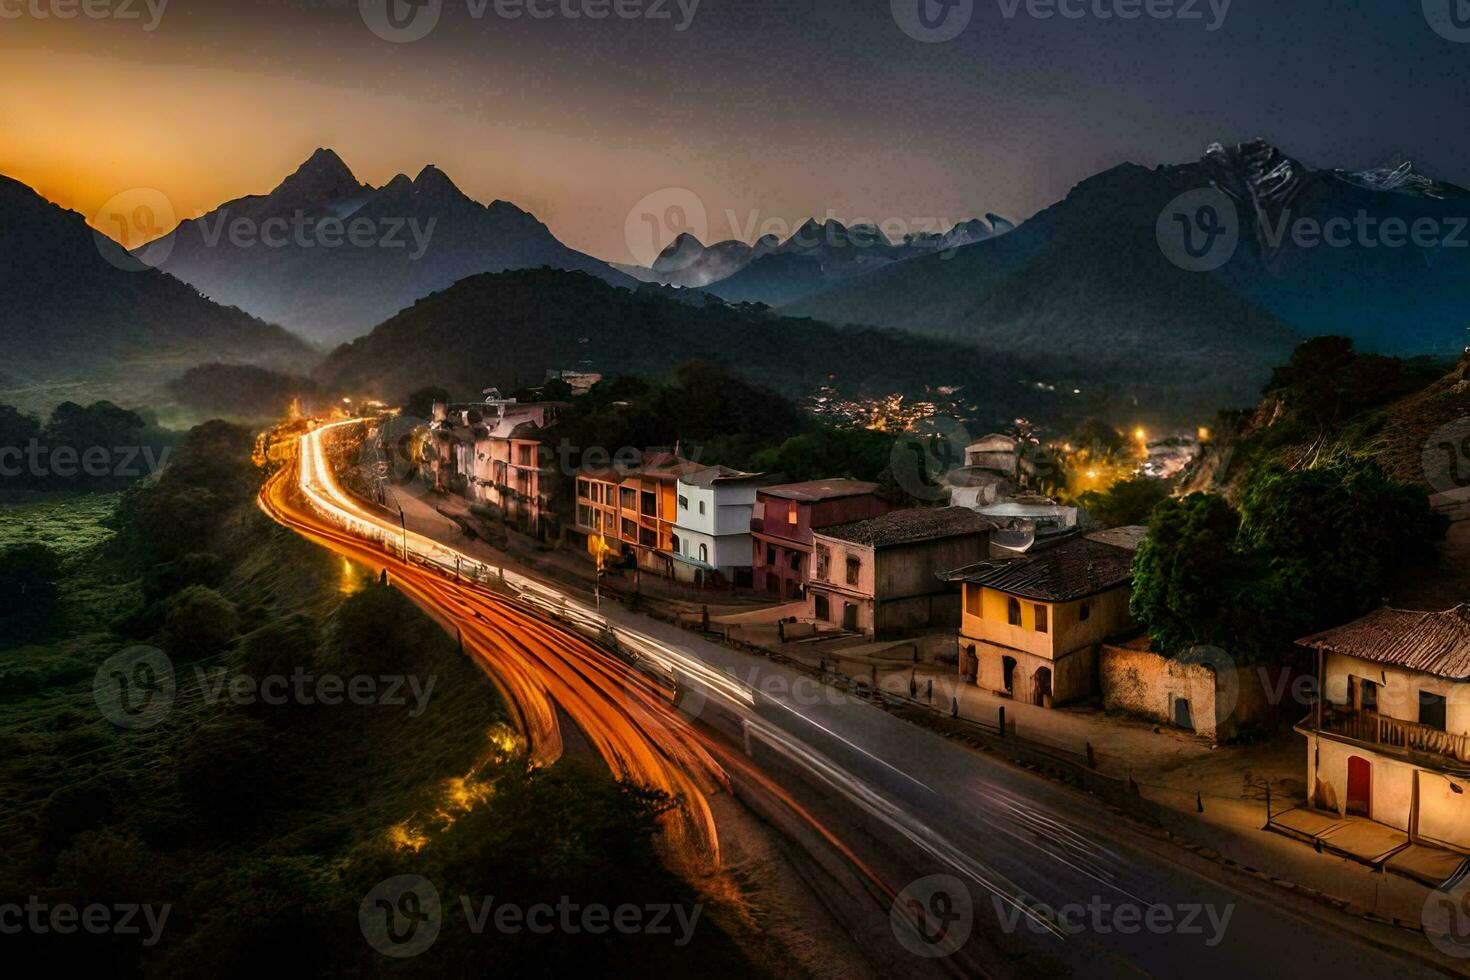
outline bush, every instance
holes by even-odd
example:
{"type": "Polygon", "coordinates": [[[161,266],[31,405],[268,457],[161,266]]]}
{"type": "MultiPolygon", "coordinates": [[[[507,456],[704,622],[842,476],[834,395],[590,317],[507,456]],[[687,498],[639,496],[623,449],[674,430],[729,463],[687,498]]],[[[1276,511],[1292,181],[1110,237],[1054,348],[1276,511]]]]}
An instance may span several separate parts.
{"type": "Polygon", "coordinates": [[[183,590],[168,601],[160,639],[163,650],[175,661],[185,662],[213,656],[223,652],[235,638],[238,619],[235,606],[217,592],[204,586],[194,585],[183,590]]]}

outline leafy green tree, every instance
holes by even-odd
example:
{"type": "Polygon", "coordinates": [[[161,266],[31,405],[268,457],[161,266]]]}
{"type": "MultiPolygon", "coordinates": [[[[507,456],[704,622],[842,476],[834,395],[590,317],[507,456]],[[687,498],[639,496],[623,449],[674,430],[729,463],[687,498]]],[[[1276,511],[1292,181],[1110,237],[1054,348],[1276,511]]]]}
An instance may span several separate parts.
{"type": "Polygon", "coordinates": [[[57,598],[57,583],[61,577],[62,561],[53,550],[39,543],[27,543],[9,546],[0,551],[0,618],[41,610],[50,606],[57,598]]]}
{"type": "Polygon", "coordinates": [[[1118,482],[1105,491],[1090,491],[1079,496],[1077,503],[1086,510],[1091,518],[1100,524],[1111,527],[1147,524],[1155,507],[1170,496],[1169,486],[1165,481],[1145,477],[1118,482]]]}
{"type": "Polygon", "coordinates": [[[212,589],[197,584],[186,588],[169,600],[160,639],[163,650],[176,661],[186,662],[213,656],[223,652],[235,638],[238,622],[235,605],[212,589]]]}
{"type": "Polygon", "coordinates": [[[1332,624],[1361,615],[1383,601],[1401,576],[1435,561],[1434,542],[1445,536],[1446,519],[1432,511],[1424,490],[1394,482],[1370,459],[1346,459],[1321,467],[1294,471],[1271,466],[1255,474],[1242,495],[1241,547],[1267,559],[1298,582],[1296,599],[1310,609],[1314,623],[1332,624]]]}

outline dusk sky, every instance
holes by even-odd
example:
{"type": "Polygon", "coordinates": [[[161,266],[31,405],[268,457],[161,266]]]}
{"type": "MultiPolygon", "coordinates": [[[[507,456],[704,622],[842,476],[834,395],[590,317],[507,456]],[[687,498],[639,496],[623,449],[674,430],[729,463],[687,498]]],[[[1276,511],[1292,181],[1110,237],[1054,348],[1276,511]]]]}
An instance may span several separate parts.
{"type": "MultiPolygon", "coordinates": [[[[478,200],[508,199],[535,213],[568,245],[616,261],[631,258],[624,226],[637,201],[664,188],[686,188],[705,206],[707,241],[787,228],[807,216],[945,224],[990,211],[1021,220],[1065,194],[1077,180],[1125,160],[1151,165],[1195,159],[1210,141],[1266,137],[1311,165],[1365,167],[1402,155],[1440,179],[1470,184],[1470,131],[1461,123],[1470,95],[1470,46],[1437,34],[1419,2],[1235,0],[1214,31],[1221,0],[1192,2],[1201,19],[1099,20],[1092,4],[1113,10],[1120,0],[1071,0],[1085,17],[1037,19],[1006,0],[976,0],[967,27],[952,41],[925,44],[903,32],[889,0],[701,0],[682,31],[691,1],[655,0],[669,19],[503,19],[492,6],[476,19],[465,0],[445,0],[439,25],[422,41],[392,44],[369,31],[356,0],[170,0],[156,24],[144,0],[118,0],[137,18],[39,18],[67,0],[0,0],[0,56],[6,68],[0,107],[0,171],[91,217],[111,196],[139,186],[161,190],[182,219],[234,197],[267,191],[319,146],[335,148],[361,178],[376,185],[434,162],[478,200]]],[[[583,10],[588,0],[556,0],[583,10]]]]}

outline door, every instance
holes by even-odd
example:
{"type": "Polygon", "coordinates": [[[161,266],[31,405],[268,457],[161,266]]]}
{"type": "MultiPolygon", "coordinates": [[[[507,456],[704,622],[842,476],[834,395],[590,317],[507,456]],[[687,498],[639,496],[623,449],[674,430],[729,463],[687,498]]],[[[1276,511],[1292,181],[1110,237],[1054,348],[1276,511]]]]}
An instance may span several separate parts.
{"type": "Polygon", "coordinates": [[[1191,708],[1189,700],[1185,698],[1176,698],[1174,709],[1174,725],[1179,728],[1192,731],[1194,727],[1191,708]]]}
{"type": "Polygon", "coordinates": [[[1050,668],[1038,668],[1035,674],[1035,689],[1033,703],[1038,706],[1045,707],[1050,707],[1052,702],[1052,672],[1050,668]]]}
{"type": "Polygon", "coordinates": [[[1347,814],[1371,818],[1371,794],[1372,768],[1368,760],[1354,756],[1348,759],[1347,814]]]}
{"type": "Polygon", "coordinates": [[[843,613],[843,626],[844,630],[856,632],[858,629],[858,606],[851,603],[845,603],[843,613]]]}

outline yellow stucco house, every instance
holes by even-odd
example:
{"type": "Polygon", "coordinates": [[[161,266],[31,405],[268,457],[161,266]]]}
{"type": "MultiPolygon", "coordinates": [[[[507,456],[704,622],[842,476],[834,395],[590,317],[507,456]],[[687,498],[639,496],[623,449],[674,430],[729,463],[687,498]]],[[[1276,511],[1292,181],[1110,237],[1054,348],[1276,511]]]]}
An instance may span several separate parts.
{"type": "Polygon", "coordinates": [[[961,677],[983,688],[1033,704],[1049,707],[1090,697],[1095,691],[1099,648],[1103,642],[1137,628],[1128,610],[1134,553],[1145,529],[1127,528],[1075,537],[1020,557],[994,560],[951,574],[963,580],[963,607],[959,663],[961,677]]]}
{"type": "Polygon", "coordinates": [[[1315,652],[1320,697],[1312,713],[1296,727],[1307,739],[1307,779],[1312,806],[1344,816],[1364,817],[1403,832],[1408,844],[1437,846],[1470,853],[1470,604],[1439,613],[1382,608],[1359,620],[1300,640],[1299,644],[1315,652]]]}

